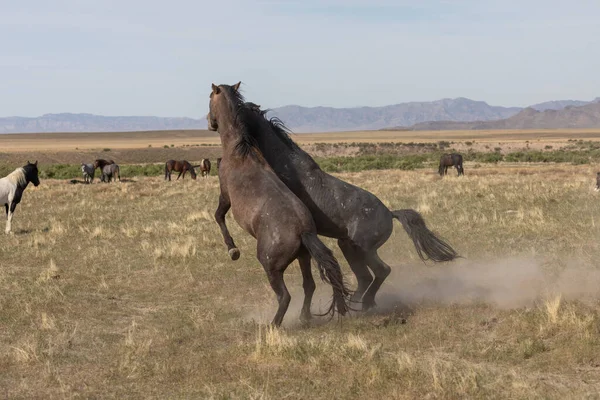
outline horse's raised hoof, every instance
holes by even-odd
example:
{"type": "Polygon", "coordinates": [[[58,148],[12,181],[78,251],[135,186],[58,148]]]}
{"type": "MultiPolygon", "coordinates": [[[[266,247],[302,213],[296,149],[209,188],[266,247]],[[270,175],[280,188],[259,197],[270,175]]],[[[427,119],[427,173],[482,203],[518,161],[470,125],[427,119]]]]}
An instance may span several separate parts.
{"type": "Polygon", "coordinates": [[[239,259],[240,255],[240,250],[237,248],[233,248],[229,250],[228,253],[230,255],[231,259],[235,261],[235,260],[239,259]]]}

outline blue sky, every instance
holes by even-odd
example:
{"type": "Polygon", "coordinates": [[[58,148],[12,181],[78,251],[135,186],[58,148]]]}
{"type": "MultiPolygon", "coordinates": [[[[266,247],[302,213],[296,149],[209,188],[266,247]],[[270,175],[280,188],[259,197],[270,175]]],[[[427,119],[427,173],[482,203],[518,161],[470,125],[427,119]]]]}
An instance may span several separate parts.
{"type": "Polygon", "coordinates": [[[0,116],[36,116],[47,113],[82,112],[106,115],[144,115],[201,117],[206,114],[211,82],[232,84],[242,79],[246,98],[269,108],[290,104],[343,107],[385,105],[411,101],[428,101],[451,97],[468,97],[495,105],[522,106],[553,99],[589,100],[600,95],[600,1],[512,0],[442,0],[398,1],[376,0],[207,1],[175,0],[165,1],[145,0],[0,0],[0,116]]]}

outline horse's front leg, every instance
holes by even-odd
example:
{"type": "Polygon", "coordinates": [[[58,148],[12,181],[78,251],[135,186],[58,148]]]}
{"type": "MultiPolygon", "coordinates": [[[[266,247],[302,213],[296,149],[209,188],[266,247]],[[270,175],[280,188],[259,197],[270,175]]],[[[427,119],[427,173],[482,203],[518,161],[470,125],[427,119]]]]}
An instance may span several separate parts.
{"type": "Polygon", "coordinates": [[[222,235],[230,256],[232,260],[237,260],[240,256],[240,251],[236,246],[229,232],[225,222],[225,217],[231,206],[230,200],[221,194],[219,197],[219,202],[218,207],[215,213],[215,219],[221,230],[222,235]]]}
{"type": "Polygon", "coordinates": [[[181,173],[180,171],[176,180],[178,180],[181,176],[183,172],[182,170],[181,173]]]}
{"type": "Polygon", "coordinates": [[[5,232],[6,234],[10,234],[11,232],[11,226],[14,213],[15,209],[16,209],[17,203],[13,201],[14,202],[11,202],[10,207],[10,209],[8,205],[5,205],[5,206],[7,210],[7,220],[5,232]]]}

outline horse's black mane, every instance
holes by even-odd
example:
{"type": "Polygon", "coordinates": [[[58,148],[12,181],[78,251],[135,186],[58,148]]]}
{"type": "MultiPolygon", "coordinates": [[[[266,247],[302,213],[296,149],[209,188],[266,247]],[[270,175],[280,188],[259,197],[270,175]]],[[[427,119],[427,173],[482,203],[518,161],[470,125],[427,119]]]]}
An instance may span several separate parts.
{"type": "Polygon", "coordinates": [[[255,137],[250,134],[251,130],[250,122],[251,121],[249,117],[252,112],[249,108],[245,106],[245,100],[243,96],[238,90],[234,90],[231,86],[221,84],[220,89],[224,91],[229,101],[230,110],[233,114],[235,123],[241,132],[240,138],[235,147],[236,153],[243,158],[245,158],[250,155],[255,156],[262,155],[258,147],[255,137]]]}
{"type": "Polygon", "coordinates": [[[276,135],[290,148],[294,150],[298,148],[296,143],[292,140],[290,136],[292,132],[283,122],[280,118],[276,117],[268,118],[266,114],[270,111],[269,109],[261,110],[255,103],[247,102],[245,104],[254,114],[263,118],[271,127],[276,135]]]}
{"type": "Polygon", "coordinates": [[[221,85],[220,87],[227,95],[232,112],[235,117],[235,122],[237,126],[241,131],[241,136],[235,148],[238,155],[245,158],[249,155],[258,155],[262,156],[255,136],[257,131],[262,129],[260,122],[265,121],[270,125],[276,135],[291,149],[298,149],[297,144],[290,138],[291,130],[277,117],[268,118],[266,114],[270,110],[260,110],[256,103],[246,102],[244,97],[240,92],[227,85],[221,85]]]}

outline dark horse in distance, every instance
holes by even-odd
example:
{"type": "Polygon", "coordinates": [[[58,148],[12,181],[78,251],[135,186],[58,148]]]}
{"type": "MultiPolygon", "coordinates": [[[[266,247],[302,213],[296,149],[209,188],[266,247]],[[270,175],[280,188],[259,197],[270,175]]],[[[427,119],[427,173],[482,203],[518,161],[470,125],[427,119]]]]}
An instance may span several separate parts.
{"type": "Polygon", "coordinates": [[[101,176],[100,178],[102,182],[110,183],[112,181],[110,180],[116,181],[117,177],[120,183],[121,179],[120,174],[120,168],[117,164],[113,163],[112,164],[108,164],[103,167],[101,171],[101,176]]]}
{"type": "Polygon", "coordinates": [[[112,160],[96,159],[93,165],[94,169],[100,168],[101,173],[103,169],[106,165],[114,164],[116,163],[112,160]]]}
{"type": "Polygon", "coordinates": [[[165,164],[165,180],[171,180],[171,171],[179,172],[179,175],[177,176],[177,180],[183,175],[183,179],[185,178],[185,174],[189,171],[191,177],[195,180],[197,176],[195,170],[195,166],[192,166],[189,162],[185,160],[179,161],[172,160],[168,160],[165,164]]]}
{"type": "Polygon", "coordinates": [[[443,154],[440,159],[439,167],[438,171],[441,177],[442,176],[447,174],[448,167],[454,166],[457,170],[459,176],[464,175],[463,162],[463,158],[461,154],[455,153],[450,154],[443,154]]]}
{"type": "Polygon", "coordinates": [[[282,181],[309,209],[315,222],[319,235],[338,239],[338,244],[357,279],[358,285],[352,300],[357,302],[362,300],[362,309],[366,310],[376,306],[375,297],[380,287],[392,270],[379,256],[377,251],[389,238],[393,229],[393,220],[397,219],[412,240],[418,254],[423,261],[429,259],[435,262],[444,262],[453,260],[459,256],[452,247],[429,230],[420,214],[413,209],[389,210],[374,194],[339,179],[323,171],[315,161],[290,138],[288,130],[278,118],[267,120],[263,113],[256,112],[254,107],[247,105],[247,109],[253,113],[253,118],[248,120],[248,128],[252,139],[261,151],[270,166],[282,181]]]}
{"type": "Polygon", "coordinates": [[[209,129],[219,132],[223,149],[223,156],[220,164],[219,177],[221,192],[215,218],[220,227],[231,258],[235,260],[240,256],[225,223],[225,215],[231,207],[235,219],[241,227],[257,239],[257,257],[266,272],[271,286],[277,296],[278,309],[272,323],[276,326],[280,325],[289,305],[291,297],[283,279],[284,271],[294,260],[298,258],[302,274],[305,297],[300,318],[307,321],[311,318],[310,307],[315,286],[311,270],[311,257],[316,260],[321,277],[333,287],[333,299],[329,312],[332,316],[336,311],[343,315],[349,310],[347,302],[350,293],[345,285],[340,266],[333,254],[317,236],[317,230],[309,210],[280,180],[265,160],[249,130],[255,113],[244,105],[238,84],[231,86],[225,85],[213,86],[210,97],[209,112],[207,116],[209,129]]]}

